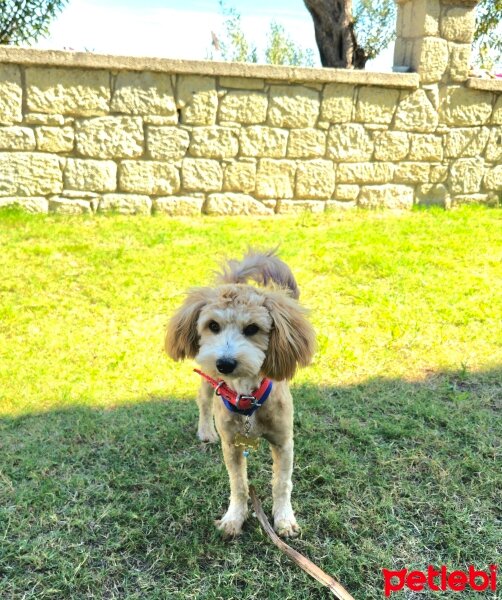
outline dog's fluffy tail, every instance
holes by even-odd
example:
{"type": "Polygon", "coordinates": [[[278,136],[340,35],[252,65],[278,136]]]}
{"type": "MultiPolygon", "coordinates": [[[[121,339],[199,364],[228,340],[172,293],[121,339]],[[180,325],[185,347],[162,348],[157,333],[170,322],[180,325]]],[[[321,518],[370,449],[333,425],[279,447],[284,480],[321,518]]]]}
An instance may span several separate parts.
{"type": "Polygon", "coordinates": [[[221,273],[218,273],[217,279],[218,283],[245,283],[251,279],[260,285],[266,286],[272,283],[282,288],[288,289],[293,298],[298,299],[300,294],[296,281],[290,269],[283,261],[279,259],[276,253],[276,248],[268,251],[261,252],[249,250],[242,260],[230,260],[224,265],[221,273]]]}

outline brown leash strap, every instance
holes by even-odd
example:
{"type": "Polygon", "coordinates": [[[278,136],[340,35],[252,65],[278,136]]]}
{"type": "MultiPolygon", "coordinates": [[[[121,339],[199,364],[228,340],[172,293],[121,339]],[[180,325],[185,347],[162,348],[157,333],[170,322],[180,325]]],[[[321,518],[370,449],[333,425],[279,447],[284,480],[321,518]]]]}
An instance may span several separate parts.
{"type": "Polygon", "coordinates": [[[255,486],[249,485],[249,491],[255,513],[262,527],[274,544],[280,548],[289,558],[312,577],[331,590],[335,598],[339,600],[354,600],[354,598],[345,590],[341,584],[323,571],[307,558],[292,548],[281,539],[275,532],[271,526],[263,510],[260,502],[256,495],[255,486]]]}

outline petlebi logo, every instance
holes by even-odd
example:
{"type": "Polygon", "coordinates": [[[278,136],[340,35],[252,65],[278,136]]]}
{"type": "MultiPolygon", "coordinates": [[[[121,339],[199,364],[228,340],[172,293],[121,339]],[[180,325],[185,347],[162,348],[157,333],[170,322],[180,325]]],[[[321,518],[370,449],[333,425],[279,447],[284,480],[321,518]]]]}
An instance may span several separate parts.
{"type": "Polygon", "coordinates": [[[384,584],[384,592],[386,597],[405,588],[412,591],[420,592],[427,588],[435,592],[450,591],[460,592],[465,591],[471,591],[481,592],[489,590],[495,592],[497,588],[497,565],[490,565],[488,571],[478,570],[473,566],[469,566],[467,571],[456,570],[448,572],[446,565],[438,568],[429,565],[426,571],[410,570],[405,568],[397,570],[382,569],[384,584]]]}

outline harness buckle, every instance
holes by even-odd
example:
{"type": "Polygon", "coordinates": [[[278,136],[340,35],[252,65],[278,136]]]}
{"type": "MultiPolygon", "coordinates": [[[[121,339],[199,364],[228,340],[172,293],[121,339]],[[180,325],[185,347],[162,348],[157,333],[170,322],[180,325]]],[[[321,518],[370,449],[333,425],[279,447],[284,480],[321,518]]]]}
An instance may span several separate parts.
{"type": "Polygon", "coordinates": [[[215,393],[217,396],[221,396],[221,394],[219,392],[220,387],[224,384],[224,381],[222,379],[221,382],[220,380],[215,388],[215,393]]]}

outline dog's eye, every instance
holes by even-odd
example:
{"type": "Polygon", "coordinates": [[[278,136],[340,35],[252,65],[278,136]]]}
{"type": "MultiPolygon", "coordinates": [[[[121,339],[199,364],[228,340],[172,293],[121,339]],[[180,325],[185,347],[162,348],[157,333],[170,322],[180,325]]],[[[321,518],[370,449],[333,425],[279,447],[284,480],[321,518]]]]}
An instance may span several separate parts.
{"type": "Polygon", "coordinates": [[[256,334],[259,330],[259,328],[256,324],[252,323],[244,328],[243,332],[245,336],[252,336],[256,334]]]}
{"type": "Polygon", "coordinates": [[[219,333],[220,331],[220,325],[215,321],[213,320],[209,322],[208,327],[211,332],[215,333],[219,333]]]}

